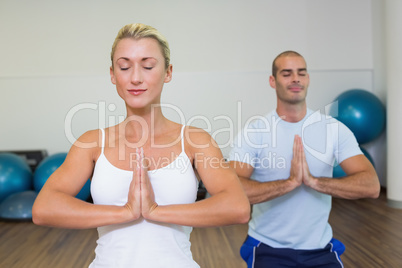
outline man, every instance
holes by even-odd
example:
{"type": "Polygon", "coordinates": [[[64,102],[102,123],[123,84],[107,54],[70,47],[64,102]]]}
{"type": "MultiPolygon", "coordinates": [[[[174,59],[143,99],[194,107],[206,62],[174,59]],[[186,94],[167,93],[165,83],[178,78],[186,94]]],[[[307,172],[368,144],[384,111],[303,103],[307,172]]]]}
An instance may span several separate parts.
{"type": "Polygon", "coordinates": [[[231,167],[235,169],[253,207],[252,218],[249,224],[248,236],[241,250],[241,255],[250,267],[343,267],[339,255],[343,253],[344,247],[342,243],[332,238],[332,230],[328,222],[332,196],[346,199],[369,198],[378,198],[380,186],[375,170],[368,159],[362,153],[352,132],[344,125],[333,118],[307,108],[306,101],[307,89],[309,85],[309,76],[304,58],[298,52],[286,51],[277,56],[273,62],[272,73],[269,80],[271,87],[275,89],[277,97],[277,106],[275,110],[244,128],[235,141],[234,146],[229,158],[231,167]],[[348,176],[337,179],[331,178],[335,159],[348,176]]]}

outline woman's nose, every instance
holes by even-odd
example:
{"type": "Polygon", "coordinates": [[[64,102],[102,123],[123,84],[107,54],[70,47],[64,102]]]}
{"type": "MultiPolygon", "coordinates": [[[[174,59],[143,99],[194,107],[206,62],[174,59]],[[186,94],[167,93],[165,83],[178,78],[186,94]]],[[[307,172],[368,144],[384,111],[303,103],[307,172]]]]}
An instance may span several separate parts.
{"type": "Polygon", "coordinates": [[[140,70],[137,69],[139,68],[134,68],[133,71],[131,78],[131,82],[134,84],[140,84],[144,81],[143,80],[142,74],[140,70]]]}

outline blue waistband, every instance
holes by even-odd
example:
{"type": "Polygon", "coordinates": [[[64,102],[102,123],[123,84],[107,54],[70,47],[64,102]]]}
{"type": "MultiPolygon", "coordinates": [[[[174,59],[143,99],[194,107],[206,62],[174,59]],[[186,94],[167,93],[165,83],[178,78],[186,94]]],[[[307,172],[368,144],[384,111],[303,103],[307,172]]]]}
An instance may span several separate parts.
{"type": "Polygon", "coordinates": [[[245,243],[252,246],[256,246],[260,243],[261,243],[260,241],[248,235],[244,243],[245,243]]]}

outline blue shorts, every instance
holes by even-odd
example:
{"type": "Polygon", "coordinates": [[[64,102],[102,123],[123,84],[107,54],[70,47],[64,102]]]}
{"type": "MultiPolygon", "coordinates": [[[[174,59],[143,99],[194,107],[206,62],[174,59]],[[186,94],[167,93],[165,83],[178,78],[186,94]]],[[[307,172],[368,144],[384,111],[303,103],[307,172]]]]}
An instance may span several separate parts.
{"type": "Polygon", "coordinates": [[[344,252],[345,246],[339,241],[333,238],[325,248],[313,250],[298,250],[286,248],[273,248],[249,236],[248,236],[240,250],[240,254],[247,264],[247,268],[264,268],[271,267],[275,268],[294,267],[305,267],[342,268],[343,266],[339,256],[344,252]]]}

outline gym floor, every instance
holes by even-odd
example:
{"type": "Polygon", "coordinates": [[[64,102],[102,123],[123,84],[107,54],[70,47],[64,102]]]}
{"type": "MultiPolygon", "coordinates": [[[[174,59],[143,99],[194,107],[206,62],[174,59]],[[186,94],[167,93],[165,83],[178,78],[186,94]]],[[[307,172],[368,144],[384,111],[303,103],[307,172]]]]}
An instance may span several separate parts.
{"type": "MultiPolygon", "coordinates": [[[[334,236],[343,242],[346,246],[346,250],[342,257],[343,265],[348,268],[402,268],[402,210],[394,209],[387,206],[385,189],[378,199],[346,200],[334,199],[330,222],[334,230],[334,236]]],[[[94,249],[96,245],[97,233],[95,229],[87,230],[72,230],[51,228],[36,226],[30,222],[8,222],[0,221],[0,267],[15,268],[74,268],[87,267],[94,257],[94,249]]],[[[246,268],[245,264],[241,259],[238,252],[247,232],[247,225],[236,225],[231,226],[212,228],[195,228],[191,236],[192,248],[194,258],[202,268],[246,268]]]]}

